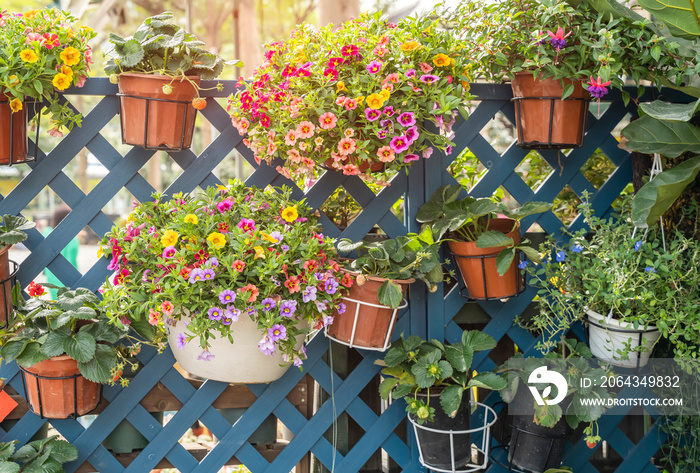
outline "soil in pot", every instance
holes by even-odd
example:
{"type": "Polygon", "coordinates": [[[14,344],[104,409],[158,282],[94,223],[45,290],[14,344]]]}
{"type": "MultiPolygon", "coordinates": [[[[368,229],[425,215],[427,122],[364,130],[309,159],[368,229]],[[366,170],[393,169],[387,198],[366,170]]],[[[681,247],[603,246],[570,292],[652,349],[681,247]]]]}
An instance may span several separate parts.
{"type": "MultiPolygon", "coordinates": [[[[329,336],[339,341],[356,347],[378,349],[384,349],[387,341],[391,341],[391,332],[394,327],[392,320],[395,310],[389,307],[381,306],[377,294],[379,288],[387,279],[367,276],[364,284],[360,286],[356,283],[350,288],[344,301],[347,310],[342,314],[334,313],[334,322],[326,329],[329,336]],[[355,325],[355,332],[353,337],[353,325],[355,325]],[[371,306],[365,304],[373,304],[380,307],[371,306]],[[360,303],[354,301],[364,302],[360,303]]],[[[395,282],[400,285],[403,294],[405,294],[409,284],[415,281],[413,278],[409,280],[396,280],[395,282]]]]}
{"type": "MultiPolygon", "coordinates": [[[[180,78],[175,80],[166,76],[131,73],[124,73],[119,76],[119,87],[121,106],[121,118],[123,141],[128,144],[153,149],[175,150],[188,149],[191,145],[197,111],[190,103],[197,95],[196,88],[187,80],[180,78]],[[172,86],[172,93],[165,95],[161,89],[166,83],[172,86]]],[[[197,76],[187,76],[187,79],[199,85],[201,79],[197,76]]]]}
{"type": "Polygon", "coordinates": [[[46,418],[63,419],[70,417],[84,415],[95,409],[100,399],[102,385],[85,379],[80,373],[76,361],[66,355],[61,355],[40,362],[28,368],[22,368],[26,380],[25,384],[29,406],[33,412],[46,418]],[[66,379],[56,379],[56,378],[69,377],[66,379]]]}
{"type": "MultiPolygon", "coordinates": [[[[518,267],[519,261],[517,256],[503,276],[498,273],[496,267],[496,258],[504,247],[488,248],[478,248],[474,242],[449,241],[448,245],[452,253],[470,297],[477,299],[499,299],[513,296],[518,294],[522,288],[523,282],[521,274],[518,267]]],[[[520,227],[512,218],[495,218],[490,221],[488,229],[504,232],[513,240],[516,245],[521,242],[520,227]]]]}
{"type": "Polygon", "coordinates": [[[588,309],[585,314],[589,324],[589,344],[592,354],[601,361],[625,368],[645,367],[649,359],[652,348],[659,338],[660,333],[657,327],[652,325],[635,329],[632,324],[614,319],[607,321],[605,316],[592,310],[588,309]],[[647,347],[643,352],[630,351],[627,359],[623,360],[617,352],[639,347],[640,343],[647,347]]]}
{"type": "Polygon", "coordinates": [[[590,94],[582,86],[581,81],[563,80],[564,85],[574,84],[574,91],[566,100],[561,100],[564,87],[560,80],[550,79],[534,79],[532,72],[521,72],[516,74],[511,83],[512,87],[516,112],[516,125],[518,133],[518,146],[529,149],[564,149],[580,147],[583,143],[589,104],[590,94]]]}
{"type": "Polygon", "coordinates": [[[423,427],[444,431],[444,433],[433,432],[416,427],[415,431],[424,463],[431,468],[446,470],[453,470],[452,458],[454,454],[454,467],[458,470],[471,462],[471,437],[469,433],[453,435],[453,442],[451,446],[449,431],[464,431],[470,429],[470,404],[468,399],[464,399],[454,418],[449,417],[443,410],[439,401],[440,390],[432,389],[429,396],[424,392],[417,393],[417,397],[435,409],[435,421],[422,423],[423,427]]]}
{"type": "Polygon", "coordinates": [[[23,103],[23,109],[13,113],[9,103],[14,97],[0,93],[0,164],[7,164],[26,161],[28,152],[27,137],[27,102],[23,103]],[[12,157],[11,154],[11,140],[12,142],[12,157]],[[11,121],[13,126],[11,132],[11,121]]]}
{"type": "MultiPolygon", "coordinates": [[[[530,392],[521,385],[509,408],[516,412],[521,412],[525,414],[509,416],[512,426],[508,457],[509,462],[518,468],[535,473],[541,473],[548,469],[560,467],[567,441],[571,434],[571,430],[564,416],[551,428],[540,426],[534,422],[534,400],[530,392]]],[[[571,398],[565,398],[560,405],[565,413],[571,398]]]]}

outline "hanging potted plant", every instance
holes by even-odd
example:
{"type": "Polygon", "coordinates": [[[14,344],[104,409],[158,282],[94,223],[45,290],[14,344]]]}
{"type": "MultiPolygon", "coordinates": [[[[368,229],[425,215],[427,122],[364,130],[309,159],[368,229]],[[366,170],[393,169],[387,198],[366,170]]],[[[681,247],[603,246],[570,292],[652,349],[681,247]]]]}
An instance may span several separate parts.
{"type": "MultiPolygon", "coordinates": [[[[678,43],[670,41],[657,30],[650,21],[622,5],[609,7],[604,3],[598,12],[590,2],[569,2],[525,0],[505,0],[488,6],[477,0],[462,1],[452,17],[468,44],[465,54],[474,62],[468,73],[473,77],[495,82],[510,80],[512,86],[519,146],[530,149],[568,149],[582,146],[588,112],[590,96],[599,100],[608,93],[608,86],[622,90],[625,80],[631,80],[638,86],[642,80],[649,80],[661,88],[661,79],[680,80],[686,63],[678,43]]],[[[622,95],[625,105],[630,101],[629,93],[623,90],[622,95]]]]}
{"type": "Polygon", "coordinates": [[[180,366],[201,377],[229,382],[259,383],[270,382],[282,376],[290,364],[300,366],[305,358],[304,339],[311,329],[318,329],[331,322],[333,310],[342,308],[343,287],[340,283],[339,267],[333,242],[321,234],[315,215],[303,202],[290,199],[291,189],[256,189],[236,180],[225,186],[207,188],[206,193],[175,196],[169,201],[156,194],[155,200],[138,205],[131,213],[126,228],[114,228],[102,241],[116,275],[106,283],[103,295],[108,312],[119,325],[128,325],[163,349],[166,337],[180,366]]]}
{"type": "Polygon", "coordinates": [[[480,450],[484,457],[484,462],[488,461],[489,429],[496,419],[495,413],[487,406],[469,401],[470,388],[476,387],[495,390],[506,388],[506,380],[493,372],[474,373],[472,366],[473,355],[480,351],[493,349],[497,343],[490,335],[476,331],[463,331],[460,342],[447,346],[436,340],[426,341],[417,336],[403,337],[394,342],[384,358],[382,374],[386,377],[380,385],[380,394],[383,399],[388,399],[390,395],[395,400],[405,397],[409,421],[414,425],[414,430],[419,447],[421,464],[437,471],[473,471],[486,467],[485,463],[480,468],[461,470],[472,463],[472,433],[481,432],[483,436],[480,450]],[[471,406],[484,409],[484,424],[472,430],[470,422],[471,406]]]}
{"type": "Polygon", "coordinates": [[[597,431],[597,421],[603,413],[604,407],[612,398],[606,387],[596,385],[583,387],[582,379],[600,379],[606,376],[606,370],[590,365],[591,352],[585,344],[573,339],[565,339],[562,349],[565,355],[550,351],[544,358],[523,358],[523,354],[516,354],[495,371],[502,374],[504,385],[499,391],[502,399],[509,404],[508,409],[511,432],[508,454],[509,466],[532,472],[540,472],[560,466],[568,439],[581,422],[590,423],[583,431],[588,446],[593,449],[601,439],[597,431]],[[554,379],[561,379],[561,384],[552,381],[552,373],[560,374],[554,379]],[[566,388],[565,393],[559,392],[560,388],[566,388]],[[541,399],[535,398],[534,391],[541,399]],[[591,404],[591,399],[598,402],[591,404]]]}
{"type": "Polygon", "coordinates": [[[700,340],[695,329],[688,325],[700,308],[700,295],[697,290],[698,273],[700,265],[700,244],[693,238],[687,238],[676,230],[666,230],[664,244],[661,229],[652,227],[645,235],[635,235],[635,228],[629,219],[629,198],[624,201],[619,218],[597,219],[587,202],[581,205],[586,224],[590,227],[591,235],[587,237],[587,228],[568,235],[569,239],[560,241],[550,238],[540,247],[540,252],[548,257],[542,266],[528,268],[532,285],[539,289],[540,312],[529,322],[528,327],[543,333],[542,349],[547,349],[555,345],[560,336],[576,321],[585,320],[589,326],[589,343],[594,356],[599,359],[622,367],[637,367],[646,365],[652,349],[660,337],[670,338],[679,359],[692,358],[700,340]]]}
{"type": "Polygon", "coordinates": [[[341,283],[349,287],[344,299],[344,312],[334,314],[334,323],[326,328],[327,337],[346,345],[372,350],[384,351],[389,347],[399,308],[406,306],[404,298],[408,286],[418,278],[427,284],[431,292],[435,292],[437,285],[444,279],[439,254],[439,245],[434,242],[430,228],[426,227],[420,234],[413,233],[386,240],[372,242],[364,241],[353,243],[347,239],[339,240],[338,249],[342,253],[358,252],[359,256],[346,265],[341,283]]]}
{"type": "Polygon", "coordinates": [[[510,209],[502,202],[495,201],[491,198],[476,199],[469,196],[458,198],[463,189],[460,185],[442,186],[433,193],[429,201],[418,210],[416,217],[419,222],[430,224],[436,238],[446,240],[458,267],[469,297],[473,299],[501,299],[519,294],[524,288],[524,281],[520,272],[526,262],[520,260],[520,251],[537,263],[540,259],[539,253],[528,245],[529,241],[521,239],[519,222],[523,217],[548,211],[552,208],[552,204],[541,202],[528,202],[519,208],[510,209]]]}
{"type": "Polygon", "coordinates": [[[111,32],[108,37],[112,47],[105,53],[111,58],[105,64],[104,70],[110,77],[110,81],[119,85],[119,92],[122,138],[124,143],[149,149],[176,151],[188,149],[191,145],[197,111],[206,107],[206,99],[199,96],[200,80],[212,80],[219,76],[227,62],[215,54],[202,48],[206,45],[172,21],[173,15],[170,11],[146,19],[133,35],[125,39],[111,32]]]}
{"type": "Polygon", "coordinates": [[[0,256],[0,329],[8,327],[9,321],[9,317],[13,309],[12,289],[16,282],[16,277],[19,266],[13,261],[9,260],[9,251],[13,244],[21,243],[26,240],[28,236],[25,231],[35,227],[35,223],[29,221],[23,217],[11,215],[3,215],[0,225],[0,256]]]}
{"type": "Polygon", "coordinates": [[[401,170],[420,158],[428,159],[436,147],[449,154],[452,148],[452,128],[459,110],[466,119],[465,109],[472,97],[461,80],[466,59],[459,43],[451,33],[439,28],[438,20],[423,18],[401,19],[397,26],[387,22],[378,13],[362,15],[339,26],[329,25],[318,30],[306,23],[296,28],[289,39],[267,44],[265,61],[238,93],[228,98],[233,124],[246,139],[246,144],[253,150],[256,160],[271,163],[281,157],[285,163],[276,169],[285,176],[298,180],[317,177],[320,172],[330,169],[348,175],[357,175],[370,182],[387,186],[387,172],[401,170]]]}
{"type": "Polygon", "coordinates": [[[101,300],[91,291],[84,288],[73,290],[46,285],[58,289],[57,300],[41,298],[45,293],[44,287],[33,282],[26,289],[31,298],[26,302],[17,294],[16,321],[11,330],[3,335],[4,340],[0,355],[6,361],[18,360],[30,410],[43,418],[66,419],[84,415],[93,410],[101,400],[101,384],[118,380],[123,363],[120,353],[114,346],[125,336],[127,331],[112,325],[110,319],[101,311],[101,300]]]}
{"type": "Polygon", "coordinates": [[[34,117],[37,130],[41,108],[45,105],[50,118],[51,128],[47,131],[54,136],[62,136],[64,130],[81,124],[81,115],[62,102],[60,93],[72,85],[82,87],[88,75],[92,61],[92,52],[88,42],[97,35],[90,27],[76,25],[77,19],[66,12],[53,8],[42,10],[31,10],[21,14],[0,9],[0,41],[3,45],[3,66],[0,70],[0,164],[10,165],[34,160],[37,156],[29,156],[27,142],[27,110],[32,107],[35,113],[34,117]]]}
{"type": "Polygon", "coordinates": [[[46,439],[31,441],[16,451],[16,445],[17,441],[0,443],[0,471],[7,473],[49,472],[64,473],[63,464],[76,460],[78,456],[78,449],[68,442],[61,439],[57,435],[46,439]]]}

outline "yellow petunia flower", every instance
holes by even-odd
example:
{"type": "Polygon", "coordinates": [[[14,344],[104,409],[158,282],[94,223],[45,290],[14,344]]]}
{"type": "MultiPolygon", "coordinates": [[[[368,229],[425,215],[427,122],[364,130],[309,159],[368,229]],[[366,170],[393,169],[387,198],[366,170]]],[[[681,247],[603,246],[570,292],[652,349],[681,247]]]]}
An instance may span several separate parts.
{"type": "Polygon", "coordinates": [[[260,246],[256,246],[255,248],[254,246],[255,255],[254,259],[265,258],[265,254],[264,249],[260,246]]]}
{"type": "Polygon", "coordinates": [[[24,62],[33,63],[37,62],[39,58],[37,54],[31,49],[25,49],[20,52],[20,57],[24,62]]]}
{"type": "Polygon", "coordinates": [[[68,66],[73,66],[79,64],[81,59],[80,51],[73,47],[67,47],[60,53],[60,57],[63,62],[68,66]]]}
{"type": "Polygon", "coordinates": [[[196,215],[192,214],[187,214],[184,219],[184,222],[187,223],[198,224],[198,219],[196,215]]]}
{"type": "Polygon", "coordinates": [[[455,64],[455,60],[452,58],[443,53],[440,53],[435,56],[434,56],[432,60],[434,64],[438,67],[447,67],[455,64]]]}
{"type": "Polygon", "coordinates": [[[37,9],[32,9],[22,14],[23,17],[28,19],[32,19],[42,10],[37,9]]]}
{"type": "Polygon", "coordinates": [[[372,109],[378,109],[382,107],[385,101],[385,100],[382,95],[374,93],[366,97],[365,101],[366,105],[372,109]]]}
{"type": "Polygon", "coordinates": [[[172,230],[166,230],[161,238],[161,244],[166,247],[170,246],[174,246],[178,241],[179,237],[178,233],[172,230]]]}
{"type": "Polygon", "coordinates": [[[216,232],[212,232],[207,238],[207,242],[208,241],[215,247],[213,248],[219,249],[226,245],[226,239],[224,235],[220,233],[216,232]]]}
{"type": "Polygon", "coordinates": [[[11,86],[15,86],[19,84],[19,78],[15,75],[13,74],[8,78],[10,87],[11,86]]]}
{"type": "Polygon", "coordinates": [[[382,89],[382,90],[379,95],[381,96],[384,101],[388,100],[389,99],[391,94],[389,90],[387,89],[382,89]]]}
{"type": "Polygon", "coordinates": [[[356,98],[355,99],[358,104],[362,103],[365,98],[364,96],[360,96],[356,98]]]}
{"type": "Polygon", "coordinates": [[[274,243],[278,243],[278,240],[275,238],[264,232],[261,232],[261,235],[263,239],[269,242],[274,243]]]}
{"type": "Polygon", "coordinates": [[[103,248],[100,246],[97,251],[97,259],[102,258],[102,256],[104,256],[103,248]]]}
{"type": "Polygon", "coordinates": [[[336,85],[336,94],[337,94],[343,91],[348,91],[343,81],[339,81],[336,85]]]}
{"type": "Polygon", "coordinates": [[[409,41],[402,44],[401,43],[400,49],[405,52],[412,52],[416,50],[421,48],[421,44],[416,41],[409,41]]]}
{"type": "Polygon", "coordinates": [[[9,103],[13,113],[15,113],[23,109],[23,105],[20,99],[16,98],[13,98],[9,103]]]}
{"type": "Polygon", "coordinates": [[[290,223],[294,221],[298,218],[298,214],[296,206],[292,206],[285,208],[282,212],[282,218],[286,221],[290,223]]]}
{"type": "Polygon", "coordinates": [[[72,81],[71,77],[63,73],[58,73],[53,78],[52,82],[55,88],[59,90],[65,90],[70,86],[72,81]]]}

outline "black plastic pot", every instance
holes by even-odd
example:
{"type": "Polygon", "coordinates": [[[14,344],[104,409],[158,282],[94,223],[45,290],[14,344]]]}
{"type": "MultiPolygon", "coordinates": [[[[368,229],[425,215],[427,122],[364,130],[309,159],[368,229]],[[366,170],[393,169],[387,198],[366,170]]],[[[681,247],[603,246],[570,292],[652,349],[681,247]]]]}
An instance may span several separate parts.
{"type": "MultiPolygon", "coordinates": [[[[511,465],[520,469],[535,473],[541,473],[548,469],[560,467],[567,441],[571,434],[571,429],[567,423],[564,416],[551,428],[541,426],[534,423],[534,400],[529,392],[522,385],[512,402],[511,407],[518,412],[522,412],[527,414],[510,416],[511,430],[508,459],[511,465]]],[[[560,403],[564,413],[571,399],[567,398],[560,403]]]]}
{"type": "Polygon", "coordinates": [[[454,454],[454,468],[458,469],[468,464],[471,459],[471,437],[469,433],[463,434],[453,434],[453,441],[451,445],[449,431],[464,431],[470,429],[470,404],[468,398],[464,399],[454,418],[449,417],[443,410],[439,402],[440,391],[432,389],[428,398],[427,393],[418,393],[417,397],[435,409],[435,418],[433,422],[426,422],[421,425],[429,429],[439,430],[442,432],[434,432],[418,428],[416,430],[417,439],[424,464],[430,468],[451,471],[453,467],[452,458],[454,454]]]}

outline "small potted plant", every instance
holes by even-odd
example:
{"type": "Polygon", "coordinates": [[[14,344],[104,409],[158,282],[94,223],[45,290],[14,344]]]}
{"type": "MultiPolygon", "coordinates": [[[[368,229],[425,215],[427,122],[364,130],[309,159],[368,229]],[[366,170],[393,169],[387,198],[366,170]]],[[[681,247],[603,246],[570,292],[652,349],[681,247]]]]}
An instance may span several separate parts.
{"type": "Polygon", "coordinates": [[[490,198],[477,199],[469,196],[459,199],[463,189],[459,184],[442,187],[435,191],[428,202],[419,209],[416,217],[419,222],[431,224],[436,239],[445,239],[455,259],[470,298],[477,299],[498,299],[517,295],[525,287],[520,272],[525,262],[519,260],[519,252],[523,252],[531,260],[536,262],[540,260],[538,252],[529,246],[527,240],[521,240],[520,220],[526,216],[548,211],[552,208],[552,204],[541,202],[528,202],[519,208],[510,209],[503,203],[490,198]]]}
{"type": "Polygon", "coordinates": [[[92,63],[92,52],[88,42],[97,35],[91,28],[77,25],[77,19],[66,12],[54,8],[42,10],[31,10],[21,14],[12,14],[0,8],[0,41],[3,45],[3,66],[0,70],[0,164],[14,164],[31,160],[37,156],[28,156],[27,137],[27,110],[34,106],[37,127],[43,100],[50,118],[51,128],[47,131],[54,136],[62,136],[63,130],[81,124],[81,116],[68,105],[61,102],[60,93],[72,85],[80,87],[85,83],[92,63]]]}
{"type": "Polygon", "coordinates": [[[0,471],[4,473],[18,473],[45,472],[64,473],[63,464],[76,460],[78,456],[78,449],[68,442],[61,439],[56,435],[46,439],[37,440],[30,442],[16,450],[17,441],[0,443],[0,471]]]}
{"type": "Polygon", "coordinates": [[[603,413],[605,404],[612,398],[606,387],[596,385],[585,387],[582,379],[600,379],[606,376],[606,371],[590,364],[591,352],[585,344],[572,339],[566,339],[562,349],[563,355],[552,351],[543,358],[524,357],[518,353],[495,371],[502,374],[503,386],[499,391],[502,398],[508,405],[511,429],[508,458],[511,465],[527,471],[539,472],[560,466],[566,443],[572,432],[582,422],[589,423],[584,432],[586,442],[592,449],[601,439],[597,434],[597,420],[603,413]],[[561,375],[562,386],[551,382],[551,372],[561,375]],[[543,401],[541,405],[532,392],[536,391],[543,401]],[[599,403],[592,405],[586,402],[594,399],[599,403]],[[561,387],[566,388],[566,393],[558,392],[561,387]]]}
{"type": "MultiPolygon", "coordinates": [[[[519,146],[527,148],[570,148],[582,146],[590,96],[599,100],[607,94],[610,86],[621,90],[627,79],[639,85],[642,80],[650,80],[660,88],[662,79],[681,82],[686,64],[694,64],[692,57],[686,58],[678,43],[663,36],[650,21],[622,5],[606,6],[596,10],[592,2],[575,2],[524,0],[504,0],[488,6],[477,0],[462,1],[452,16],[467,44],[465,55],[473,61],[468,73],[475,79],[482,77],[490,81],[510,80],[513,89],[519,146]]],[[[624,102],[629,102],[629,92],[622,92],[624,102]]]]}
{"type": "Polygon", "coordinates": [[[435,148],[451,153],[451,130],[460,109],[466,119],[464,108],[472,98],[462,80],[466,58],[453,35],[441,29],[436,19],[420,18],[401,19],[397,26],[383,20],[380,13],[363,15],[340,25],[329,25],[318,30],[307,24],[300,25],[287,40],[267,44],[264,63],[256,70],[252,80],[229,99],[233,123],[241,134],[247,135],[246,143],[254,152],[257,162],[282,158],[285,164],[276,168],[283,175],[299,180],[317,176],[324,168],[360,177],[380,185],[387,185],[385,171],[395,171],[409,166],[414,160],[429,158],[435,148]]]}
{"type": "Polygon", "coordinates": [[[104,298],[108,312],[118,324],[130,326],[162,349],[167,338],[177,361],[186,370],[201,377],[229,382],[261,383],[270,382],[282,376],[290,364],[301,366],[305,357],[304,338],[312,328],[318,329],[331,322],[333,311],[342,308],[343,287],[334,243],[322,235],[314,213],[304,203],[290,199],[291,189],[255,188],[236,180],[227,186],[211,187],[203,193],[175,196],[167,201],[156,195],[154,200],[140,204],[131,212],[126,227],[115,228],[101,241],[115,275],[104,285],[104,298]]]}
{"type": "Polygon", "coordinates": [[[700,340],[695,329],[688,325],[700,308],[700,296],[697,290],[698,273],[700,265],[700,244],[693,238],[687,238],[676,230],[666,230],[664,243],[660,228],[652,228],[646,233],[633,236],[635,227],[629,219],[629,198],[624,203],[619,218],[596,218],[588,202],[581,205],[586,224],[590,227],[591,235],[587,237],[588,229],[583,229],[568,236],[568,240],[559,241],[550,237],[540,248],[540,252],[547,256],[541,267],[529,266],[530,284],[539,289],[540,312],[528,323],[528,327],[543,333],[542,349],[551,348],[575,321],[586,320],[589,325],[589,340],[591,349],[596,358],[624,367],[645,366],[651,350],[661,335],[672,340],[679,358],[691,357],[700,340]]]}
{"type": "Polygon", "coordinates": [[[354,347],[384,351],[389,347],[399,307],[409,285],[417,279],[424,281],[431,292],[435,292],[437,285],[444,279],[439,254],[439,245],[433,241],[431,230],[427,227],[419,234],[412,233],[395,238],[372,242],[364,241],[354,243],[347,239],[339,240],[338,249],[342,253],[358,252],[359,256],[347,264],[341,283],[350,288],[344,298],[344,312],[335,314],[333,324],[326,329],[327,336],[339,342],[354,347]]]}
{"type": "MultiPolygon", "coordinates": [[[[480,429],[470,429],[471,404],[469,400],[469,389],[475,387],[496,390],[506,388],[506,380],[492,371],[473,374],[472,363],[473,355],[480,351],[493,349],[496,345],[495,339],[487,334],[475,330],[463,332],[460,342],[447,346],[436,340],[426,341],[417,336],[403,337],[394,342],[384,358],[383,363],[386,367],[381,371],[385,378],[380,385],[380,394],[383,399],[395,399],[405,398],[409,420],[413,423],[421,454],[421,461],[426,467],[440,471],[454,471],[471,463],[471,431],[475,432],[480,429]]],[[[488,432],[484,432],[484,437],[488,437],[488,432]]]]}
{"type": "Polygon", "coordinates": [[[111,58],[105,64],[104,69],[111,81],[119,85],[122,138],[124,143],[151,149],[177,151],[189,148],[191,145],[197,111],[206,107],[206,99],[199,96],[200,80],[212,80],[220,75],[226,62],[217,55],[204,49],[204,43],[172,21],[173,15],[170,11],[146,19],[131,37],[123,38],[113,33],[108,34],[111,47],[106,54],[111,58]]]}
{"type": "Polygon", "coordinates": [[[19,268],[16,262],[9,260],[9,251],[12,245],[25,241],[28,237],[26,231],[35,227],[35,223],[29,221],[23,217],[11,215],[4,215],[0,224],[0,255],[0,301],[0,329],[8,327],[9,321],[9,316],[12,312],[13,306],[12,290],[16,280],[16,275],[19,268]]]}
{"type": "Polygon", "coordinates": [[[57,300],[41,298],[45,293],[44,286],[31,282],[26,289],[31,298],[25,302],[16,289],[16,320],[11,330],[3,334],[4,341],[0,354],[5,361],[17,360],[23,377],[30,409],[43,418],[74,418],[92,411],[101,400],[101,383],[112,383],[120,378],[120,371],[124,365],[120,352],[115,347],[119,340],[127,335],[126,331],[113,325],[103,312],[99,298],[90,290],[83,288],[73,290],[47,285],[57,290],[57,300]]]}

